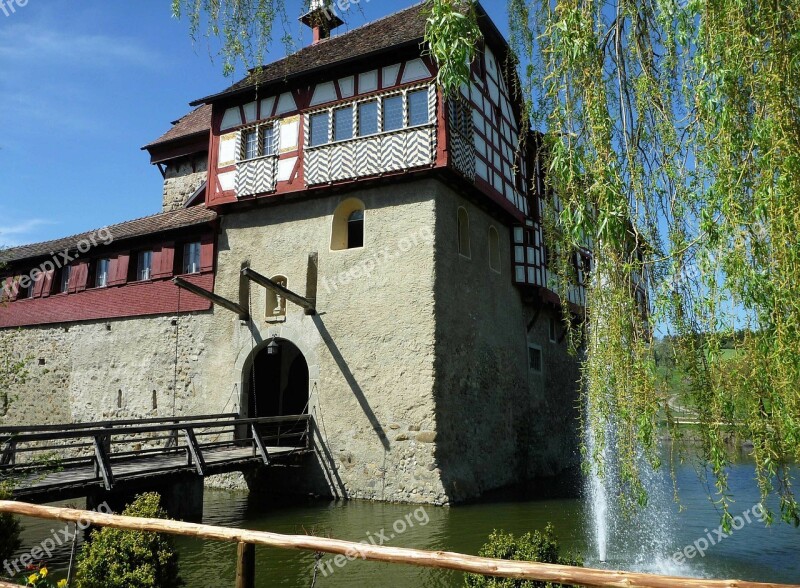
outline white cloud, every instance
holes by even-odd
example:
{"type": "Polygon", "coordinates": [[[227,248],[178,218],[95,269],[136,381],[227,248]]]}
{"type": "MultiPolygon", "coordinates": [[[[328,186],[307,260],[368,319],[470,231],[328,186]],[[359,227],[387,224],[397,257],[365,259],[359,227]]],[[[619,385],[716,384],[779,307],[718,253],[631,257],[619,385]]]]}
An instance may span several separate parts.
{"type": "Polygon", "coordinates": [[[37,239],[34,231],[40,226],[54,224],[53,222],[43,219],[34,218],[7,225],[0,225],[0,246],[11,247],[23,244],[40,241],[43,239],[37,239]]]}
{"type": "Polygon", "coordinates": [[[25,64],[46,65],[50,67],[54,65],[66,66],[83,69],[93,69],[124,66],[133,66],[150,69],[160,67],[158,54],[134,40],[121,37],[117,38],[104,35],[73,33],[25,24],[16,24],[0,30],[0,58],[7,61],[6,66],[13,64],[19,66],[25,64]]]}

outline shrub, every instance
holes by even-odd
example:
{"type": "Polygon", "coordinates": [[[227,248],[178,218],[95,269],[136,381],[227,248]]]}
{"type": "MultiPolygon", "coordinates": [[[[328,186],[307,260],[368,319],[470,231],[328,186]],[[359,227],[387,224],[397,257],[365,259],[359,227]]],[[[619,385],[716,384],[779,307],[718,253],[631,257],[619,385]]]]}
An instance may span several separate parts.
{"type": "MultiPolygon", "coordinates": [[[[5,513],[0,515],[0,562],[10,559],[13,555],[21,546],[21,534],[22,528],[17,518],[13,515],[5,513]]],[[[11,500],[11,492],[8,485],[0,483],[0,500],[11,500]]]]}
{"type": "MultiPolygon", "coordinates": [[[[171,588],[186,585],[179,576],[178,559],[172,539],[162,534],[105,528],[93,533],[89,542],[81,549],[76,572],[76,588],[171,588]]],[[[138,496],[122,513],[126,516],[149,518],[167,518],[165,511],[160,506],[160,496],[156,493],[147,493],[138,496]]]]}
{"type": "MultiPolygon", "coordinates": [[[[582,561],[579,557],[569,554],[563,558],[560,554],[560,550],[553,526],[548,523],[543,532],[537,530],[533,534],[527,533],[518,538],[512,534],[494,530],[487,541],[479,552],[480,556],[485,557],[516,561],[528,561],[575,566],[583,566],[582,561]]],[[[490,577],[479,575],[467,574],[465,578],[465,587],[470,588],[557,588],[563,585],[547,582],[490,577]]]]}

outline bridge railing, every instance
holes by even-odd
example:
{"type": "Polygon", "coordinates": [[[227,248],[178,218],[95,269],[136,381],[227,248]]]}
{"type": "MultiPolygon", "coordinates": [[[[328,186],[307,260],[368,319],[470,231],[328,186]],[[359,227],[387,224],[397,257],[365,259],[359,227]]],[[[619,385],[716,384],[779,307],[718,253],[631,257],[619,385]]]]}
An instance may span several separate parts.
{"type": "MultiPolygon", "coordinates": [[[[310,415],[250,418],[240,418],[235,414],[191,416],[62,425],[49,425],[38,427],[0,427],[0,478],[23,480],[15,494],[24,495],[26,486],[32,486],[35,479],[38,491],[47,485],[47,474],[72,470],[94,469],[94,476],[110,491],[118,479],[180,471],[194,471],[201,476],[232,463],[259,460],[268,466],[271,461],[270,451],[275,448],[302,451],[310,448],[310,415]],[[150,458],[146,467],[142,468],[143,458],[150,458]]],[[[62,475],[60,481],[52,481],[55,486],[70,481],[62,475]]]]}
{"type": "Polygon", "coordinates": [[[358,559],[458,571],[494,577],[603,588],[800,588],[796,585],[769,584],[736,580],[722,580],[690,578],[568,566],[525,561],[502,560],[442,551],[430,551],[347,541],[306,535],[284,535],[276,533],[229,528],[167,520],[138,518],[6,501],[0,501],[0,513],[4,513],[134,531],[154,532],[238,544],[235,588],[255,588],[255,547],[259,546],[335,554],[350,560],[358,559]]]}

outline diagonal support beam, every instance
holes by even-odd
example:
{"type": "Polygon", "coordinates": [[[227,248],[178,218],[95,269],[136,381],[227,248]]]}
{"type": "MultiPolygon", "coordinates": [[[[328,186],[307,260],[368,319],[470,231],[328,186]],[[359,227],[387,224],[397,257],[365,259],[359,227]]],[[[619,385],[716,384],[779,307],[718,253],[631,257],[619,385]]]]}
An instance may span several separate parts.
{"type": "Polygon", "coordinates": [[[316,312],[315,305],[309,300],[278,284],[248,267],[242,268],[242,275],[259,285],[274,292],[278,295],[283,297],[287,300],[311,312],[312,314],[316,312]]]}
{"type": "Polygon", "coordinates": [[[205,289],[189,282],[181,278],[177,277],[172,280],[175,285],[192,293],[207,299],[213,303],[229,310],[239,315],[242,320],[249,318],[249,312],[242,306],[205,289]]]}

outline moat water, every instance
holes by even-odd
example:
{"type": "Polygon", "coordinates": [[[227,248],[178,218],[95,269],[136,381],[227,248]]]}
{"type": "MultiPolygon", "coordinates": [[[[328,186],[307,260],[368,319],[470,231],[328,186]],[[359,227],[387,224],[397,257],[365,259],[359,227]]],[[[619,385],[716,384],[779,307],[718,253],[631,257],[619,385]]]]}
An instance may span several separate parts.
{"type": "MultiPolygon", "coordinates": [[[[563,549],[579,552],[589,566],[667,573],[699,577],[729,578],[800,584],[800,530],[780,522],[768,527],[757,521],[751,508],[757,504],[752,465],[743,463],[731,469],[730,484],[737,502],[731,510],[734,515],[750,511],[750,520],[720,541],[716,532],[721,517],[707,496],[707,489],[690,465],[679,467],[677,474],[681,505],[671,504],[663,522],[671,530],[668,544],[658,544],[663,553],[638,550],[649,538],[637,536],[637,524],[614,532],[626,534],[625,540],[609,542],[607,564],[598,561],[589,514],[583,501],[578,498],[561,499],[534,497],[523,492],[502,492],[479,503],[449,508],[381,504],[357,501],[347,502],[318,501],[295,503],[277,503],[272,499],[220,491],[206,491],[204,523],[292,534],[306,533],[356,541],[365,540],[398,546],[476,554],[492,530],[501,529],[518,534],[542,528],[549,522],[553,523],[563,549]],[[703,548],[702,538],[710,544],[704,553],[676,563],[673,554],[695,544],[703,548]]],[[[359,561],[348,562],[340,568],[326,555],[322,560],[316,583],[317,588],[360,587],[432,587],[452,588],[463,586],[463,576],[458,573],[359,561]]],[[[235,545],[178,539],[182,574],[189,587],[212,587],[233,585],[235,573],[235,545]]],[[[310,587],[315,563],[313,554],[261,548],[257,549],[257,587],[310,587]]],[[[40,543],[55,526],[48,522],[25,520],[24,546],[28,549],[40,543]]],[[[70,550],[62,548],[50,562],[51,570],[66,569],[70,550]]]]}

